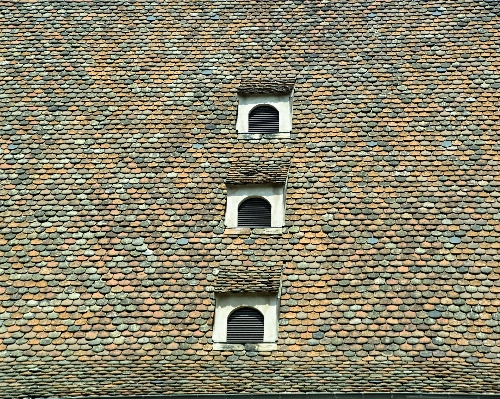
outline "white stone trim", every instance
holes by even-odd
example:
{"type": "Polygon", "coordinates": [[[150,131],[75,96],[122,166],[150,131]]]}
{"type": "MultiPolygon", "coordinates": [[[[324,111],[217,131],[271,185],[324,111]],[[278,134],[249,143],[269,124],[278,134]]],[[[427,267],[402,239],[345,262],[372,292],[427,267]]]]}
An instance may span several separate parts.
{"type": "Polygon", "coordinates": [[[277,139],[290,138],[291,136],[290,132],[286,132],[282,133],[268,133],[264,134],[260,133],[239,133],[238,135],[238,139],[255,140],[259,140],[263,138],[270,140],[273,139],[277,139]]]}
{"type": "Polygon", "coordinates": [[[270,351],[277,350],[277,343],[263,343],[241,344],[219,343],[213,343],[213,350],[228,351],[233,351],[249,349],[254,349],[257,351],[270,351]]]}
{"type": "Polygon", "coordinates": [[[257,228],[240,227],[236,228],[226,228],[224,232],[225,235],[236,235],[251,234],[253,233],[259,235],[279,235],[283,234],[283,228],[257,228]]]}
{"type": "MultiPolygon", "coordinates": [[[[273,184],[255,184],[251,185],[227,185],[227,201],[225,219],[226,228],[239,228],[238,223],[238,205],[248,198],[255,197],[260,197],[266,199],[271,205],[271,228],[280,228],[284,226],[285,218],[285,186],[273,184]]],[[[280,234],[272,232],[268,234],[280,234]]],[[[263,231],[268,229],[257,229],[263,231]]]]}
{"type": "MultiPolygon", "coordinates": [[[[230,345],[234,347],[236,345],[245,346],[240,344],[227,344],[227,320],[230,314],[235,310],[242,307],[251,307],[262,313],[264,317],[264,339],[262,344],[276,344],[278,336],[279,300],[278,293],[257,292],[259,293],[220,293],[215,295],[216,303],[214,321],[213,335],[214,349],[216,344],[230,345]]],[[[221,345],[216,346],[221,347],[221,345]]]]}
{"type": "Polygon", "coordinates": [[[267,94],[245,95],[238,95],[238,113],[236,125],[236,129],[240,137],[253,139],[257,139],[268,135],[256,134],[249,134],[249,114],[256,107],[264,105],[270,105],[277,109],[279,113],[279,132],[272,138],[277,138],[285,136],[291,132],[292,128],[293,98],[293,92],[285,94],[267,94]]]}

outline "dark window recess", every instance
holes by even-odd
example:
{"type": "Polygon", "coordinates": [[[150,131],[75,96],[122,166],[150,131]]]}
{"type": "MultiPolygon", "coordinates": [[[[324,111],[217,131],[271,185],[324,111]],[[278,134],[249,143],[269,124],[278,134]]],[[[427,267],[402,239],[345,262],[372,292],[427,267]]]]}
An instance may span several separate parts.
{"type": "Polygon", "coordinates": [[[264,317],[260,312],[255,309],[246,307],[235,310],[228,318],[227,331],[227,343],[240,343],[263,342],[264,334],[264,317]]]}
{"type": "Polygon", "coordinates": [[[271,227],[271,207],[270,203],[266,200],[261,198],[249,198],[241,203],[238,208],[238,226],[245,227],[271,227]]]}
{"type": "Polygon", "coordinates": [[[259,133],[263,134],[270,133],[279,133],[279,114],[278,110],[271,106],[258,106],[250,112],[249,117],[249,133],[259,133]]]}

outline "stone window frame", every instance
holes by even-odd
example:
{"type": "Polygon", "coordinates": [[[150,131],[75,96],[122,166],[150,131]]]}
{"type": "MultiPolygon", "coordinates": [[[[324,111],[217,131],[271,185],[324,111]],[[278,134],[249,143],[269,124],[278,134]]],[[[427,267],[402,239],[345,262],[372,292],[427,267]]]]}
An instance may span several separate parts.
{"type": "Polygon", "coordinates": [[[272,93],[266,94],[262,93],[256,94],[238,94],[238,109],[236,125],[236,129],[238,134],[238,138],[243,139],[279,138],[289,138],[292,130],[293,102],[293,91],[286,93],[272,93]],[[266,134],[258,133],[249,133],[249,116],[251,111],[257,107],[266,105],[274,107],[279,112],[279,132],[266,134]]]}
{"type": "Polygon", "coordinates": [[[258,234],[281,234],[285,225],[285,204],[286,192],[285,185],[269,183],[263,183],[261,184],[233,185],[227,185],[227,198],[225,218],[225,234],[244,234],[254,232],[258,234]],[[238,226],[238,209],[240,204],[244,201],[253,197],[263,198],[271,204],[271,227],[255,228],[238,226]]]}
{"type": "Polygon", "coordinates": [[[219,293],[215,294],[215,307],[213,333],[212,337],[214,350],[240,350],[252,348],[256,350],[267,351],[277,350],[277,346],[279,323],[279,304],[280,298],[278,292],[241,292],[239,293],[219,293]],[[249,307],[258,310],[264,317],[264,340],[260,343],[253,343],[239,344],[227,342],[227,324],[229,315],[238,309],[244,307],[249,307]]]}

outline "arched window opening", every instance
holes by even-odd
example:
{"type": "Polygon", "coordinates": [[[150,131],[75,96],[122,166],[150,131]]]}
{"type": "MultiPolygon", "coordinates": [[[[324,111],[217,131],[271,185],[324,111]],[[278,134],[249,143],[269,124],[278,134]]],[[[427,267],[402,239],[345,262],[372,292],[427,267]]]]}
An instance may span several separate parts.
{"type": "Polygon", "coordinates": [[[271,204],[265,199],[256,197],[258,198],[248,198],[239,205],[238,210],[238,227],[271,227],[271,204]]]}
{"type": "Polygon", "coordinates": [[[236,310],[228,317],[227,328],[227,343],[240,343],[263,342],[264,336],[264,316],[256,309],[249,307],[244,307],[236,310]]]}
{"type": "Polygon", "coordinates": [[[250,113],[249,116],[249,133],[259,133],[263,134],[270,133],[279,133],[279,113],[277,109],[271,106],[267,105],[255,107],[250,113]]]}

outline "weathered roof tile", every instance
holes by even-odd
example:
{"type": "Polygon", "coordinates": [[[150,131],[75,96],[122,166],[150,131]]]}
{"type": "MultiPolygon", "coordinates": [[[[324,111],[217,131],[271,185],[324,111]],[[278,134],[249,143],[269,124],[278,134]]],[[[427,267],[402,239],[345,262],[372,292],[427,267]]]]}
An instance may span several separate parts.
{"type": "Polygon", "coordinates": [[[248,266],[222,266],[217,276],[215,287],[215,292],[227,293],[232,292],[278,292],[280,287],[280,283],[282,266],[278,264],[270,266],[266,265],[248,266]]]}
{"type": "Polygon", "coordinates": [[[247,160],[243,160],[241,161],[232,163],[231,167],[228,171],[226,179],[226,184],[240,185],[245,184],[272,183],[281,184],[285,184],[288,176],[289,163],[275,161],[277,162],[269,162],[266,164],[261,164],[247,160]]]}

